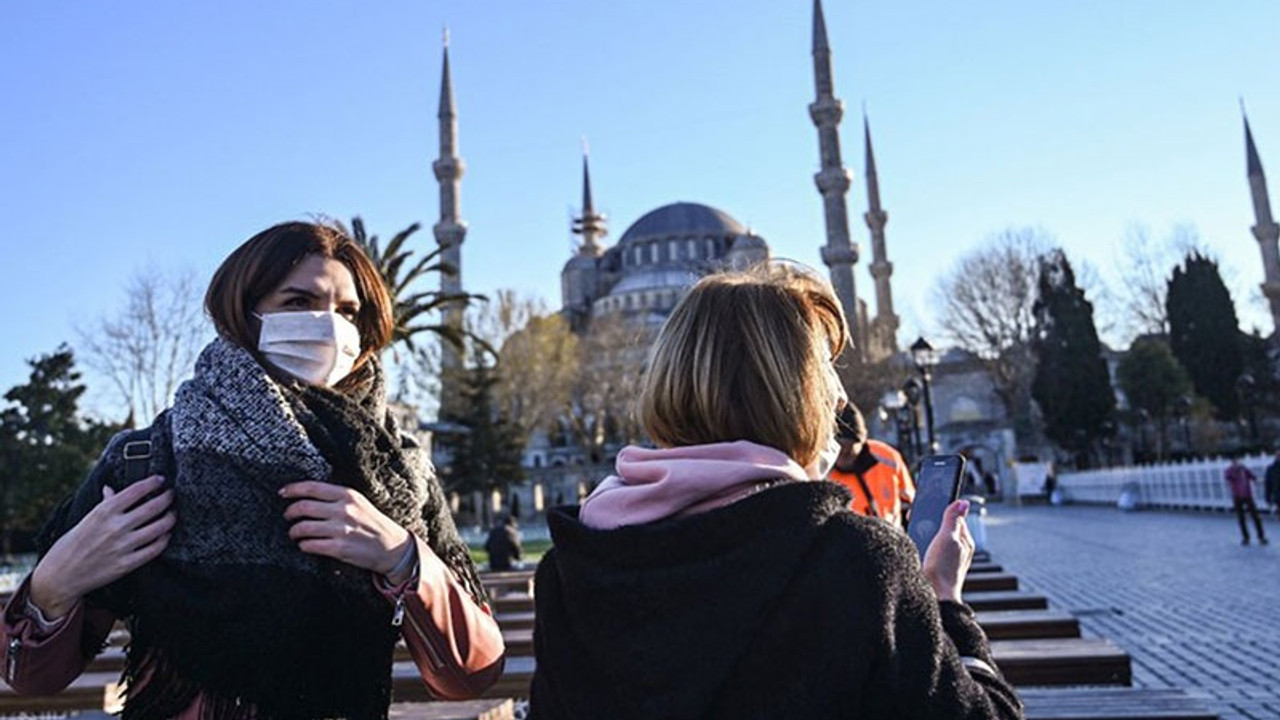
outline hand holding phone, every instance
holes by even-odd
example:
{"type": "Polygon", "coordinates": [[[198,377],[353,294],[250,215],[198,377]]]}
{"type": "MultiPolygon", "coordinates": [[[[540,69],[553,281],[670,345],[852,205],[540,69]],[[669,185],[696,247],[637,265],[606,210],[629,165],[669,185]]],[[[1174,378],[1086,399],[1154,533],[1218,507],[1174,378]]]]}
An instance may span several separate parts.
{"type": "Polygon", "coordinates": [[[917,547],[922,559],[928,547],[941,527],[944,513],[947,507],[958,498],[965,467],[965,459],[961,454],[927,456],[922,460],[916,483],[916,496],[912,505],[907,530],[908,534],[917,547]]]}

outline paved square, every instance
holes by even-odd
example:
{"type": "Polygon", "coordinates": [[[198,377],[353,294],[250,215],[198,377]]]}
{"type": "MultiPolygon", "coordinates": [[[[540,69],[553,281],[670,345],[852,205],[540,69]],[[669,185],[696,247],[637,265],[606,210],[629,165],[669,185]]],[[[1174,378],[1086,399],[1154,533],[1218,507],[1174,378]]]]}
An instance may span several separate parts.
{"type": "Polygon", "coordinates": [[[1264,520],[1272,546],[1242,546],[1234,513],[1147,510],[1129,513],[1102,506],[991,505],[985,520],[992,559],[1020,578],[1023,588],[1046,594],[1054,608],[1067,610],[1079,616],[1084,634],[1104,636],[1124,648],[1132,657],[1135,686],[1176,687],[1201,698],[1226,720],[1280,720],[1280,527],[1273,514],[1264,520]]]}

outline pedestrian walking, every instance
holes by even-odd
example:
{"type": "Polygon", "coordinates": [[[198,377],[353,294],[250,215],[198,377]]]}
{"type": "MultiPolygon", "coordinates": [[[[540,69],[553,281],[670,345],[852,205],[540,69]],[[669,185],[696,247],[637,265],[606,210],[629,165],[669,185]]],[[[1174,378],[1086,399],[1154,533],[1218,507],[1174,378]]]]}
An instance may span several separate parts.
{"type": "Polygon", "coordinates": [[[1251,516],[1256,529],[1260,544],[1266,545],[1268,543],[1259,513],[1253,496],[1252,483],[1256,480],[1256,476],[1246,467],[1241,463],[1238,456],[1232,456],[1230,464],[1225,472],[1225,480],[1229,485],[1232,496],[1234,509],[1237,516],[1242,537],[1241,545],[1250,545],[1250,538],[1245,517],[1246,510],[1251,516]]]}
{"type": "Polygon", "coordinates": [[[1280,447],[1275,452],[1274,460],[1267,467],[1264,474],[1264,481],[1265,499],[1276,513],[1278,518],[1280,518],[1280,447]]]}

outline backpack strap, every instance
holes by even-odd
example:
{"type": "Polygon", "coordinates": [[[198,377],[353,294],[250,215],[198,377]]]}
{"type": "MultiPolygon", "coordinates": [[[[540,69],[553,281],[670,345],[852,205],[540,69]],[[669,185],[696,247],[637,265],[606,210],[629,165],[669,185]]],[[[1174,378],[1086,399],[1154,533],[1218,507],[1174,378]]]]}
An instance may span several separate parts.
{"type": "Polygon", "coordinates": [[[854,474],[858,481],[859,485],[867,500],[870,515],[880,518],[880,513],[878,505],[861,471],[855,471],[854,474]]]}
{"type": "Polygon", "coordinates": [[[126,486],[147,477],[150,473],[150,461],[152,454],[151,427],[132,431],[125,437],[122,452],[124,463],[124,479],[126,486]]]}

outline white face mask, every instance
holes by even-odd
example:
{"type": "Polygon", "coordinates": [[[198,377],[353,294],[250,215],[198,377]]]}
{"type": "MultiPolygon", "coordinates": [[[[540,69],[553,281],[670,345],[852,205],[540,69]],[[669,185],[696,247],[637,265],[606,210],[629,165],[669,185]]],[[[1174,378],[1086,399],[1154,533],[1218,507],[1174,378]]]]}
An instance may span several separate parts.
{"type": "Polygon", "coordinates": [[[292,311],[257,315],[262,322],[259,336],[258,349],[272,365],[308,384],[331,387],[350,373],[360,352],[360,337],[358,328],[349,320],[336,313],[328,311],[292,311]]]}
{"type": "Polygon", "coordinates": [[[811,466],[812,473],[811,474],[812,479],[825,479],[833,466],[841,451],[841,447],[838,441],[833,437],[824,449],[820,450],[818,455],[811,466]]]}

